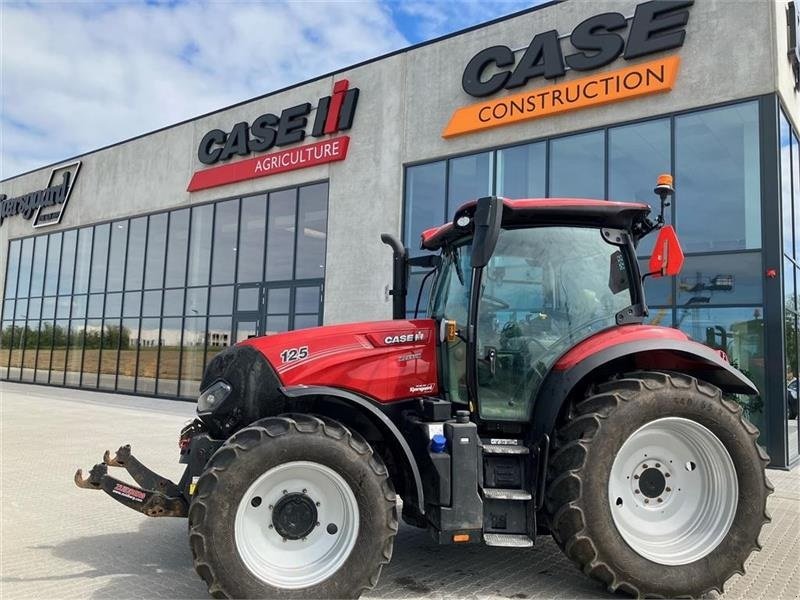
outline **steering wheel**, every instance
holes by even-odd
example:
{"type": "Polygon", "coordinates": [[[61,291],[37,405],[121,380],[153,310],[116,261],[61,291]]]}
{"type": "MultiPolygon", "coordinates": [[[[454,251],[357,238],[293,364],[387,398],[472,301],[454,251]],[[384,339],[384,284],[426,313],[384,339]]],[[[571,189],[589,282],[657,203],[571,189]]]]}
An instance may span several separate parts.
{"type": "Polygon", "coordinates": [[[493,305],[495,310],[501,310],[510,308],[510,305],[504,301],[496,297],[486,294],[484,294],[481,299],[491,305],[493,305]]]}

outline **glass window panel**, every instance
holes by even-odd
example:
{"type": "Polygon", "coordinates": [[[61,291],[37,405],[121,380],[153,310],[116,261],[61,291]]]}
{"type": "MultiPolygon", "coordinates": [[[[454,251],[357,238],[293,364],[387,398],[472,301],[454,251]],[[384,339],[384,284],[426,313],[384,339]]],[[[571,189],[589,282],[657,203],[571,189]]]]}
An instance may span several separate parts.
{"type": "MultiPolygon", "coordinates": [[[[233,283],[237,260],[237,244],[239,199],[217,203],[214,222],[212,269],[212,284],[233,283]]],[[[253,260],[251,255],[248,260],[253,260]]]]}
{"type": "Polygon", "coordinates": [[[417,255],[421,253],[419,246],[421,233],[426,229],[443,224],[446,219],[445,211],[446,191],[446,161],[408,167],[406,171],[405,226],[405,244],[409,247],[411,255],[417,255]]]}
{"type": "Polygon", "coordinates": [[[107,291],[121,291],[123,288],[123,276],[125,268],[125,263],[128,228],[128,221],[120,221],[112,224],[111,231],[111,237],[107,281],[107,291]]]}
{"type": "Polygon", "coordinates": [[[86,317],[87,307],[87,295],[77,295],[72,297],[72,311],[71,316],[73,319],[77,318],[81,319],[86,317]]]}
{"type": "Polygon", "coordinates": [[[532,144],[499,150],[497,154],[497,195],[509,198],[535,198],[544,197],[546,193],[546,142],[532,144]]]}
{"type": "Polygon", "coordinates": [[[22,357],[26,334],[27,334],[26,323],[23,321],[18,321],[13,324],[11,353],[10,358],[8,376],[10,380],[19,380],[21,377],[21,371],[22,357]]]}
{"type": "Polygon", "coordinates": [[[795,269],[794,265],[790,259],[784,256],[783,263],[784,305],[790,310],[799,310],[795,303],[796,298],[795,283],[795,269]]]}
{"type": "Polygon", "coordinates": [[[123,319],[121,329],[119,355],[117,371],[117,390],[131,392],[135,390],[135,384],[138,342],[139,338],[139,319],[123,319]]]}
{"type": "Polygon", "coordinates": [[[98,371],[100,358],[100,351],[102,336],[102,321],[98,319],[91,319],[86,322],[84,345],[84,352],[81,382],[81,387],[97,388],[98,371]]]}
{"type": "Polygon", "coordinates": [[[31,270],[31,264],[33,256],[34,238],[26,238],[22,243],[20,261],[20,270],[18,278],[17,297],[27,297],[29,294],[31,270]]]}
{"type": "Polygon", "coordinates": [[[88,292],[90,266],[93,231],[91,227],[79,229],[77,243],[73,293],[80,294],[88,292]]]}
{"type": "Polygon", "coordinates": [[[78,234],[77,230],[72,230],[63,233],[61,264],[58,291],[59,294],[71,294],[73,285],[77,239],[78,234]]]}
{"type": "Polygon", "coordinates": [[[123,317],[133,317],[140,316],[141,312],[141,292],[135,291],[137,292],[127,292],[124,294],[123,313],[123,317]]]}
{"type": "Polygon", "coordinates": [[[105,290],[108,255],[108,246],[110,231],[110,224],[103,224],[95,227],[94,233],[90,282],[90,292],[101,292],[105,290]]]}
{"type": "Polygon", "coordinates": [[[130,220],[130,228],[128,240],[128,246],[125,281],[125,290],[136,290],[142,288],[146,245],[147,227],[147,220],[146,216],[130,220]]]}
{"type": "Polygon", "coordinates": [[[83,351],[83,344],[85,328],[85,321],[81,320],[71,320],[65,371],[65,385],[72,386],[79,386],[81,377],[81,367],[83,351]]]}
{"type": "MultiPolygon", "coordinates": [[[[28,294],[22,294],[20,295],[41,296],[44,290],[45,269],[47,264],[47,258],[48,242],[49,236],[45,235],[41,235],[33,239],[34,244],[33,265],[29,262],[24,262],[21,268],[25,271],[30,270],[30,285],[28,294]]],[[[56,270],[58,265],[56,256],[56,270]]]]}
{"type": "Polygon", "coordinates": [[[56,313],[56,317],[60,319],[69,318],[70,314],[72,300],[70,296],[60,296],[57,298],[56,313]]]}
{"type": "Polygon", "coordinates": [[[235,330],[236,336],[236,343],[243,341],[251,337],[256,337],[258,324],[256,321],[249,321],[241,320],[237,321],[235,330]]]}
{"type": "Polygon", "coordinates": [[[289,330],[289,317],[288,316],[268,316],[266,320],[266,330],[265,334],[268,335],[276,333],[285,332],[289,330]]]}
{"type": "Polygon", "coordinates": [[[217,287],[212,287],[210,294],[210,303],[209,314],[224,315],[231,314],[233,306],[233,286],[219,286],[217,287]]]}
{"type": "Polygon", "coordinates": [[[50,372],[49,384],[64,385],[67,354],[67,350],[69,343],[69,320],[57,320],[53,330],[53,337],[52,356],[49,368],[50,372]]]}
{"type": "Polygon", "coordinates": [[[206,317],[187,317],[184,322],[181,363],[180,387],[179,394],[184,397],[196,397],[199,393],[199,387],[203,372],[206,328],[206,317]]]}
{"type": "Polygon", "coordinates": [[[10,298],[16,297],[18,276],[19,272],[19,265],[21,242],[20,240],[13,240],[9,246],[9,251],[8,260],[6,268],[6,274],[5,297],[10,298]]]}
{"type": "Polygon", "coordinates": [[[155,290],[153,291],[147,291],[143,293],[142,308],[142,316],[161,316],[161,304],[162,290],[155,290]]]}
{"type": "Polygon", "coordinates": [[[311,315],[296,315],[294,319],[294,329],[301,329],[315,327],[320,326],[319,317],[316,313],[311,315]]]}
{"type": "Polygon", "coordinates": [[[761,243],[760,178],[758,102],[749,102],[728,107],[702,111],[675,118],[676,170],[676,224],[683,248],[688,252],[759,248],[761,243]]]}
{"type": "Polygon", "coordinates": [[[325,269],[327,228],[328,183],[316,184],[299,188],[299,208],[296,271],[295,278],[324,278],[325,269]]]}
{"type": "Polygon", "coordinates": [[[138,362],[136,384],[136,391],[140,393],[156,394],[156,379],[158,368],[159,339],[160,335],[160,322],[158,318],[143,318],[141,322],[138,346],[138,362]]]}
{"type": "Polygon", "coordinates": [[[98,318],[103,316],[103,312],[104,294],[90,294],[89,299],[87,313],[87,318],[98,318]]]}
{"type": "Polygon", "coordinates": [[[28,309],[27,314],[29,319],[39,319],[41,315],[42,298],[31,298],[28,302],[28,309]]]}
{"type": "Polygon", "coordinates": [[[210,317],[208,323],[206,365],[215,356],[224,349],[230,346],[232,341],[231,330],[231,316],[226,317],[210,317]]]}
{"type": "Polygon", "coordinates": [[[212,241],[213,205],[193,207],[191,217],[191,229],[189,255],[189,267],[187,281],[187,286],[202,285],[207,285],[209,281],[209,264],[211,253],[212,241]]]}
{"type": "Polygon", "coordinates": [[[451,218],[457,208],[466,202],[490,195],[492,187],[492,153],[488,152],[450,160],[449,169],[448,198],[448,206],[445,221],[451,218]]]}
{"type": "Polygon", "coordinates": [[[178,289],[176,290],[167,290],[164,292],[163,313],[164,316],[180,316],[182,313],[184,294],[184,289],[178,289]]]}
{"type": "Polygon", "coordinates": [[[16,302],[16,311],[15,318],[20,319],[24,319],[27,315],[28,303],[28,299],[18,299],[16,302]]]}
{"type": "Polygon", "coordinates": [[[596,131],[552,140],[550,146],[549,196],[555,198],[567,197],[604,199],[604,131],[596,131]]]}
{"type": "Polygon", "coordinates": [[[790,126],[782,110],[780,114],[779,149],[781,190],[783,253],[791,257],[794,245],[794,231],[792,209],[792,177],[791,144],[792,138],[790,126]]]}
{"type": "Polygon", "coordinates": [[[118,362],[119,350],[121,339],[121,329],[119,319],[104,320],[102,336],[102,347],[100,355],[100,367],[98,385],[99,389],[114,389],[116,384],[116,375],[118,367],[118,362]]]}
{"type": "MultiPolygon", "coordinates": [[[[655,212],[659,210],[658,200],[653,191],[657,176],[662,173],[672,173],[671,158],[671,131],[669,118],[632,125],[613,128],[609,130],[608,151],[608,199],[616,201],[631,201],[642,202],[652,205],[655,212]]],[[[636,252],[641,256],[650,256],[656,236],[655,232],[642,239],[636,252]]],[[[665,212],[665,220],[668,224],[672,222],[671,209],[667,208],[665,212]]]]}
{"type": "Polygon", "coordinates": [[[34,377],[36,362],[36,349],[39,342],[39,321],[28,321],[25,326],[26,330],[24,337],[24,345],[22,357],[22,370],[21,381],[34,381],[34,377]]]}
{"type": "MultiPolygon", "coordinates": [[[[271,314],[288,314],[290,310],[290,288],[274,288],[268,290],[267,297],[267,312],[271,314]]],[[[311,310],[318,310],[318,307],[311,310]]],[[[312,289],[318,289],[318,286],[312,289]]]]}
{"type": "Polygon", "coordinates": [[[160,350],[158,366],[158,375],[157,392],[159,395],[178,396],[178,374],[180,362],[180,352],[182,325],[180,318],[164,318],[162,324],[162,328],[160,336],[160,350]]]}
{"type": "Polygon", "coordinates": [[[800,339],[800,322],[795,314],[786,312],[785,317],[785,334],[784,347],[786,358],[786,378],[787,424],[789,459],[790,463],[800,452],[800,434],[797,429],[800,424],[800,414],[798,410],[798,403],[800,399],[800,351],[798,347],[800,339]]]}
{"type": "MultiPolygon", "coordinates": [[[[295,300],[294,313],[317,313],[320,308],[320,286],[313,286],[311,287],[298,287],[295,291],[295,300]]],[[[269,312],[273,312],[270,308],[269,312]]]]}
{"type": "Polygon", "coordinates": [[[793,133],[792,140],[792,171],[793,191],[794,205],[795,225],[794,248],[794,255],[800,262],[800,236],[798,222],[800,222],[800,142],[796,133],[793,133]]]}
{"type": "Polygon", "coordinates": [[[266,262],[266,281],[293,279],[293,271],[295,234],[296,188],[270,194],[268,208],[268,224],[266,262]]]}
{"type": "Polygon", "coordinates": [[[259,310],[260,298],[260,287],[243,287],[238,289],[237,300],[237,311],[252,311],[259,310]]]}
{"type": "MultiPolygon", "coordinates": [[[[47,297],[42,299],[42,318],[46,319],[50,318],[51,319],[55,317],[55,311],[56,299],[53,297],[47,297]]],[[[17,303],[19,305],[20,300],[18,300],[17,303]]]]}
{"type": "Polygon", "coordinates": [[[751,253],[697,256],[687,257],[677,281],[677,305],[682,306],[693,306],[709,304],[753,304],[760,303],[762,298],[761,257],[760,253],[751,253]]]}
{"type": "Polygon", "coordinates": [[[111,293],[106,295],[104,311],[105,317],[110,318],[108,317],[115,318],[121,316],[122,300],[122,293],[111,293]]]}
{"type": "Polygon", "coordinates": [[[55,327],[53,323],[49,321],[39,324],[35,321],[28,320],[28,323],[31,328],[31,335],[28,339],[30,343],[25,345],[31,349],[30,353],[26,352],[26,356],[25,363],[30,366],[35,366],[36,370],[34,381],[41,383],[48,383],[50,376],[52,350],[55,338],[61,337],[57,333],[60,328],[57,321],[55,327]],[[38,338],[38,351],[33,350],[37,345],[34,338],[38,338]]]}
{"type": "Polygon", "coordinates": [[[649,315],[644,319],[644,323],[651,325],[669,327],[673,327],[673,319],[672,308],[668,307],[649,307],[649,315]]]}
{"type": "Polygon", "coordinates": [[[163,284],[164,268],[166,252],[167,218],[167,212],[149,216],[145,265],[144,288],[160,288],[163,284]]]}
{"type": "Polygon", "coordinates": [[[207,309],[208,287],[203,287],[201,288],[191,288],[186,290],[186,297],[185,314],[188,316],[206,315],[207,309]]]}
{"type": "MultiPolygon", "coordinates": [[[[764,390],[764,331],[763,310],[759,307],[744,307],[742,308],[681,308],[677,310],[678,327],[695,340],[716,349],[725,351],[732,364],[752,380],[759,390],[764,390]]],[[[764,420],[763,402],[761,397],[739,396],[746,417],[754,424],[763,430],[764,420]]]]}
{"type": "Polygon", "coordinates": [[[168,249],[166,261],[165,287],[183,286],[185,282],[186,262],[188,247],[189,217],[189,208],[170,212],[169,221],[169,228],[168,249]]]}
{"type": "Polygon", "coordinates": [[[423,292],[421,297],[419,297],[420,288],[424,278],[428,271],[415,271],[410,274],[409,279],[406,312],[407,318],[415,318],[418,296],[419,298],[419,308],[418,317],[424,317],[428,308],[429,299],[432,286],[431,277],[425,282],[423,292]]]}
{"type": "Polygon", "coordinates": [[[63,234],[59,232],[51,235],[48,244],[44,286],[44,295],[56,295],[58,288],[58,279],[62,240],[63,234]]]}
{"type": "Polygon", "coordinates": [[[263,276],[263,264],[266,218],[266,194],[242,199],[241,214],[241,223],[238,258],[238,283],[261,281],[263,276]]]}
{"type": "Polygon", "coordinates": [[[14,311],[15,301],[12,297],[12,299],[8,299],[4,301],[3,308],[3,316],[6,320],[14,317],[14,311]]]}
{"type": "Polygon", "coordinates": [[[7,369],[10,359],[11,350],[13,347],[13,321],[3,321],[0,330],[0,378],[7,378],[7,369]]]}

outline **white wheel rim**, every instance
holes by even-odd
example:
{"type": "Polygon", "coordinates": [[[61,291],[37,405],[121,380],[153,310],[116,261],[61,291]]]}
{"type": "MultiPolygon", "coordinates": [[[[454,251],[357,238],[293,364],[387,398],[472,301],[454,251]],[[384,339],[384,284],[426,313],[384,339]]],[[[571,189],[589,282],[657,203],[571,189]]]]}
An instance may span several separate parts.
{"type": "Polygon", "coordinates": [[[692,420],[674,417],[656,419],[636,430],[624,443],[614,459],[608,483],[610,509],[617,529],[627,544],[640,555],[656,563],[667,565],[683,565],[697,561],[712,552],[726,536],[734,520],[738,501],[738,481],[733,462],[725,446],[709,429],[692,420]]]}
{"type": "Polygon", "coordinates": [[[359,528],[359,511],[357,501],[350,487],[338,473],[323,464],[305,461],[293,461],[271,468],[255,480],[240,500],[235,519],[235,542],[238,553],[245,566],[257,577],[272,587],[288,589],[306,588],[320,583],[330,577],[340,569],[349,556],[355,544],[359,528]],[[318,523],[304,539],[285,539],[273,526],[273,509],[286,494],[304,494],[316,505],[318,523]],[[337,526],[334,534],[327,530],[331,524],[337,526]]]}

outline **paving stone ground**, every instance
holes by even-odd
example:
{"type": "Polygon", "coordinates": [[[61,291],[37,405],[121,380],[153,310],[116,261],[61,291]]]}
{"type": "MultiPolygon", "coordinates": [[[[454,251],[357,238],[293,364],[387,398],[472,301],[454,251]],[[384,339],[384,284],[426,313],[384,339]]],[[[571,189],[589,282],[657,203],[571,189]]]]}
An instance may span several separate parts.
{"type": "MultiPolygon", "coordinates": [[[[71,481],[75,468],[81,465],[85,470],[101,460],[103,451],[130,442],[137,457],[154,469],[177,480],[183,469],[178,463],[177,432],[184,421],[193,415],[194,405],[187,403],[0,382],[0,598],[208,598],[205,587],[193,571],[184,519],[149,519],[125,508],[101,493],[78,490],[71,481]]],[[[385,568],[377,587],[366,596],[370,598],[613,598],[601,586],[581,574],[559,551],[549,538],[539,537],[536,548],[524,550],[475,546],[436,546],[425,532],[403,525],[397,538],[392,562],[385,568]]],[[[727,585],[724,600],[747,598],[781,599],[800,598],[800,468],[792,471],[769,471],[769,476],[777,489],[768,502],[774,521],[762,531],[763,551],[749,558],[746,576],[734,576],[727,585]]]]}

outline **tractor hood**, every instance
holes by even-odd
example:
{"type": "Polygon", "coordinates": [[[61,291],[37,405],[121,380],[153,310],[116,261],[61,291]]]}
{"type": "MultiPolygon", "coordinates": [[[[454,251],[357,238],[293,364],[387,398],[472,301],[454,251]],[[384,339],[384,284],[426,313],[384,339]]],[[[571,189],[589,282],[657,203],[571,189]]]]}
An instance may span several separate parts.
{"type": "Polygon", "coordinates": [[[435,321],[428,319],[396,320],[336,325],[305,329],[248,339],[236,346],[253,348],[263,355],[274,370],[282,386],[330,386],[352,391],[381,402],[438,394],[438,383],[435,343],[435,321]]]}

